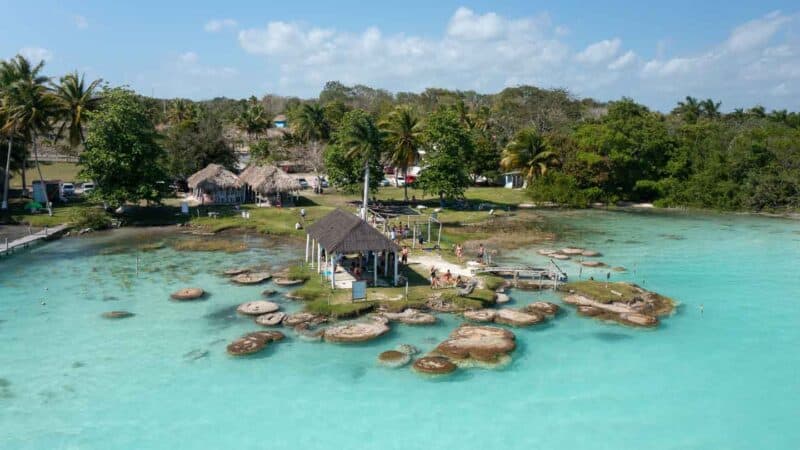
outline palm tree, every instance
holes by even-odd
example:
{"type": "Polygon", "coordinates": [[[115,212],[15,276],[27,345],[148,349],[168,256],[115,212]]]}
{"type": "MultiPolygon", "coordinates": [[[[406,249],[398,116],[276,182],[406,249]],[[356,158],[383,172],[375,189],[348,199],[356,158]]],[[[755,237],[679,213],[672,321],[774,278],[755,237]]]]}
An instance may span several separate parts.
{"type": "MultiPolygon", "coordinates": [[[[384,133],[389,144],[389,157],[392,164],[397,168],[402,168],[404,180],[407,178],[408,167],[412,165],[416,161],[419,156],[418,148],[420,144],[421,128],[421,124],[417,118],[408,107],[397,107],[381,125],[384,133]]],[[[404,182],[404,196],[406,201],[408,201],[408,193],[407,195],[408,184],[404,182]]]]}
{"type": "Polygon", "coordinates": [[[352,128],[346,130],[342,139],[342,144],[346,150],[346,154],[348,158],[359,158],[364,160],[364,189],[362,215],[362,219],[366,220],[367,215],[370,168],[370,163],[375,157],[379,156],[383,138],[383,133],[376,125],[372,117],[365,115],[352,123],[352,128]]]}
{"type": "Polygon", "coordinates": [[[525,173],[526,184],[538,176],[543,175],[547,172],[548,168],[559,164],[558,158],[554,151],[550,150],[544,139],[532,128],[522,130],[517,133],[512,141],[508,143],[503,152],[501,162],[501,166],[506,170],[521,170],[525,173]]]}
{"type": "Polygon", "coordinates": [[[188,100],[178,98],[171,102],[167,115],[167,121],[173,125],[182,123],[184,121],[190,119],[193,115],[193,110],[191,102],[187,101],[188,100]]]}
{"type": "Polygon", "coordinates": [[[37,137],[51,130],[51,120],[57,115],[58,105],[53,94],[48,88],[49,78],[40,74],[44,63],[40,62],[33,67],[28,60],[19,55],[10,63],[14,66],[18,79],[7,88],[5,97],[7,119],[5,131],[14,130],[21,135],[25,143],[32,146],[37,170],[49,212],[52,214],[40,165],[38,155],[37,137]]]}
{"type": "Polygon", "coordinates": [[[715,102],[710,98],[700,102],[699,106],[704,116],[710,119],[715,119],[720,117],[720,113],[719,109],[721,105],[721,102],[715,102]]]}
{"type": "Polygon", "coordinates": [[[57,138],[62,138],[66,130],[69,144],[73,149],[84,143],[83,129],[87,119],[86,113],[95,109],[99,103],[100,98],[95,92],[102,80],[93,80],[87,87],[83,75],[79,75],[76,71],[62,77],[59,84],[54,87],[54,93],[60,109],[62,121],[57,133],[57,138]]]}
{"type": "Polygon", "coordinates": [[[243,107],[239,114],[234,120],[235,126],[246,133],[249,139],[253,135],[258,135],[269,127],[271,122],[267,116],[266,111],[262,105],[251,101],[251,102],[243,107]]]}
{"type": "Polygon", "coordinates": [[[678,113],[687,123],[695,123],[702,112],[700,103],[695,97],[687,96],[684,101],[678,102],[678,106],[673,110],[674,113],[678,113]]]}
{"type": "MultiPolygon", "coordinates": [[[[322,161],[318,157],[323,143],[329,141],[331,128],[329,123],[326,117],[324,108],[318,103],[306,103],[299,107],[294,114],[293,127],[293,134],[301,141],[311,144],[311,153],[307,155],[310,161],[322,161]]],[[[315,175],[317,179],[316,187],[321,189],[321,185],[319,173],[320,165],[314,164],[315,175]]]]}

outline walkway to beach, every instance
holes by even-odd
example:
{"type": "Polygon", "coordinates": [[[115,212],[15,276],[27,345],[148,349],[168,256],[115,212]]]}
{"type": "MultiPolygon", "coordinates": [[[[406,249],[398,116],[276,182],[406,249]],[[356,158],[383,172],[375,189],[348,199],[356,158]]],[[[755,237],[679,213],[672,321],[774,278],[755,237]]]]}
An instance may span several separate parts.
{"type": "Polygon", "coordinates": [[[35,233],[30,234],[12,241],[5,240],[5,242],[0,242],[0,256],[3,256],[7,254],[13,253],[16,249],[25,248],[39,241],[59,234],[67,228],[66,223],[55,227],[46,227],[35,233]]]}

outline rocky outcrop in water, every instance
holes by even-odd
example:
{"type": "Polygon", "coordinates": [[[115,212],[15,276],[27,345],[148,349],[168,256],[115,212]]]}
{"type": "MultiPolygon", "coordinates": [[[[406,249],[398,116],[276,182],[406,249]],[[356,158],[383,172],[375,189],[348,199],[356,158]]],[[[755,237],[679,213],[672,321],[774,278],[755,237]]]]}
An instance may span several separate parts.
{"type": "Polygon", "coordinates": [[[544,319],[543,315],[533,312],[528,312],[512,309],[504,308],[497,311],[497,315],[494,319],[495,323],[503,324],[518,327],[530,326],[542,322],[544,319]]]}
{"type": "Polygon", "coordinates": [[[499,363],[503,357],[507,356],[516,348],[515,335],[509,330],[496,327],[465,324],[455,329],[448,338],[437,346],[433,353],[450,359],[457,364],[462,363],[468,364],[471,360],[486,363],[499,363]]]}
{"type": "Polygon", "coordinates": [[[243,303],[237,307],[237,312],[241,314],[248,315],[253,315],[257,316],[261,315],[275,312],[279,310],[279,306],[275,303],[267,301],[261,300],[243,303]]]}
{"type": "Polygon", "coordinates": [[[536,312],[548,316],[553,316],[557,314],[559,310],[559,306],[553,303],[549,302],[543,302],[534,302],[522,308],[526,311],[531,312],[536,312]]]}
{"type": "Polygon", "coordinates": [[[133,317],[136,314],[126,311],[107,311],[109,312],[104,312],[102,315],[103,318],[112,319],[121,319],[133,317]]]}
{"type": "Polygon", "coordinates": [[[278,331],[259,331],[247,334],[229,344],[226,349],[229,354],[235,356],[242,356],[256,353],[262,350],[271,342],[275,342],[284,339],[285,335],[278,331]]]}
{"type": "Polygon", "coordinates": [[[265,272],[254,272],[252,273],[244,273],[234,276],[231,280],[236,283],[246,285],[259,284],[270,279],[273,276],[269,273],[265,272]]]}
{"type": "Polygon", "coordinates": [[[428,325],[435,324],[437,320],[436,316],[413,309],[409,308],[400,313],[384,312],[380,315],[391,321],[395,321],[409,325],[428,325]]]}
{"type": "Polygon", "coordinates": [[[393,368],[398,368],[403,366],[409,363],[411,359],[410,355],[406,353],[395,350],[389,350],[383,352],[379,354],[378,359],[379,364],[386,367],[393,368]]]}
{"type": "MultiPolygon", "coordinates": [[[[585,283],[593,283],[582,289],[588,292],[571,290],[563,299],[565,303],[575,306],[579,314],[605,320],[611,320],[627,325],[645,327],[653,327],[659,324],[658,316],[670,314],[674,309],[674,302],[670,299],[644,289],[634,284],[620,283],[581,282],[585,283]],[[596,299],[593,295],[601,297],[596,299]]],[[[580,282],[573,286],[582,286],[580,282]]]]}
{"type": "Polygon", "coordinates": [[[298,279],[281,278],[277,278],[272,282],[275,284],[279,286],[293,286],[298,285],[304,283],[304,280],[298,279]]]}
{"type": "Polygon", "coordinates": [[[453,372],[457,369],[456,365],[446,357],[438,356],[428,356],[417,359],[412,366],[414,370],[421,373],[433,375],[441,375],[453,372]]]}
{"type": "Polygon", "coordinates": [[[282,312],[273,312],[271,313],[263,314],[256,317],[255,321],[258,325],[267,326],[275,326],[280,325],[286,316],[286,314],[282,312]]]}
{"type": "Polygon", "coordinates": [[[205,295],[205,291],[203,289],[194,287],[196,288],[184,288],[174,292],[171,294],[171,298],[175,300],[183,301],[200,299],[205,295]]]}
{"type": "Polygon", "coordinates": [[[299,312],[292,314],[288,315],[284,318],[283,323],[286,326],[290,327],[294,327],[301,324],[309,324],[310,326],[314,326],[318,325],[327,321],[327,317],[307,312],[299,312]]]}
{"type": "Polygon", "coordinates": [[[497,310],[485,308],[487,309],[483,309],[468,311],[464,311],[464,317],[469,320],[476,322],[493,322],[497,314],[497,310]]]}
{"type": "Polygon", "coordinates": [[[369,341],[381,336],[390,330],[389,326],[381,321],[374,320],[369,321],[348,323],[329,327],[324,331],[323,339],[328,342],[342,343],[359,342],[369,341]]]}

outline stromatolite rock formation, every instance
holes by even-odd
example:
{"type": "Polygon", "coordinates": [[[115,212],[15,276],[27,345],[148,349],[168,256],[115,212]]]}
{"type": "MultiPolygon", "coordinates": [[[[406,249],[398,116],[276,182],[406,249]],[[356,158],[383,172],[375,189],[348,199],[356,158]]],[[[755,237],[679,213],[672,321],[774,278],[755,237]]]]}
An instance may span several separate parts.
{"type": "Polygon", "coordinates": [[[355,342],[362,342],[371,340],[381,336],[390,330],[389,326],[381,321],[377,320],[370,320],[370,321],[346,323],[329,327],[325,330],[323,337],[325,341],[330,342],[342,343],[355,342]]]}
{"type": "Polygon", "coordinates": [[[560,253],[555,253],[548,256],[554,259],[561,260],[569,260],[571,256],[560,253]]]}
{"type": "Polygon", "coordinates": [[[591,306],[582,305],[577,308],[578,313],[585,316],[592,317],[600,315],[603,311],[598,308],[591,306]]]}
{"type": "Polygon", "coordinates": [[[629,324],[639,326],[652,327],[658,325],[658,319],[652,316],[644,314],[632,312],[633,313],[624,313],[619,316],[620,320],[629,324]]]}
{"type": "Polygon", "coordinates": [[[273,276],[267,272],[254,272],[252,273],[244,273],[234,276],[231,280],[236,283],[241,284],[249,285],[254,284],[259,284],[269,279],[273,276]]]}
{"type": "Polygon", "coordinates": [[[400,352],[405,353],[412,356],[417,354],[419,353],[419,349],[414,346],[410,344],[400,344],[394,349],[400,352]]]}
{"type": "Polygon", "coordinates": [[[277,278],[272,282],[275,284],[279,286],[291,286],[298,285],[304,283],[304,280],[299,279],[277,278]]]}
{"type": "Polygon", "coordinates": [[[552,316],[557,314],[559,310],[559,306],[553,303],[549,302],[544,302],[540,301],[538,302],[534,302],[526,306],[524,310],[531,312],[537,312],[541,314],[552,316]]]}
{"type": "Polygon", "coordinates": [[[396,368],[402,367],[410,362],[411,358],[409,354],[395,350],[389,350],[383,352],[379,354],[378,358],[378,362],[385,367],[396,368]]]}
{"type": "Polygon", "coordinates": [[[414,370],[421,373],[435,375],[441,375],[450,373],[456,370],[457,366],[451,361],[448,358],[440,356],[427,356],[418,359],[414,362],[413,367],[414,370]]]}
{"type": "Polygon", "coordinates": [[[235,276],[237,275],[244,274],[250,271],[250,269],[246,268],[231,268],[223,271],[223,274],[227,276],[235,276]]]}
{"type": "Polygon", "coordinates": [[[316,329],[311,322],[305,322],[297,325],[293,328],[296,333],[304,340],[309,341],[320,341],[324,334],[325,329],[316,329]]]}
{"type": "Polygon", "coordinates": [[[393,313],[387,312],[381,313],[382,316],[391,321],[396,321],[404,324],[413,325],[426,325],[435,324],[437,320],[436,316],[431,314],[418,311],[418,310],[409,308],[400,313],[393,313]]]}
{"type": "Polygon", "coordinates": [[[110,319],[120,319],[132,317],[136,314],[126,311],[107,311],[109,312],[103,312],[102,317],[110,319]]]}
{"type": "Polygon", "coordinates": [[[261,295],[264,297],[270,297],[274,296],[277,292],[276,290],[268,289],[263,291],[262,291],[261,295]]]}
{"type": "Polygon", "coordinates": [[[464,311],[464,317],[469,320],[476,322],[493,322],[497,314],[497,311],[493,309],[478,309],[480,310],[464,311]]]}
{"type": "Polygon", "coordinates": [[[605,265],[606,264],[600,261],[582,261],[581,264],[583,266],[592,268],[599,267],[604,267],[605,265]]]}
{"type": "Polygon", "coordinates": [[[499,362],[500,358],[509,354],[516,348],[515,335],[510,331],[502,328],[464,324],[455,329],[448,338],[436,347],[435,353],[457,361],[465,361],[474,360],[482,362],[494,363],[499,362]]]}
{"type": "Polygon", "coordinates": [[[543,321],[544,319],[542,315],[534,312],[526,312],[518,310],[505,308],[497,311],[497,316],[493,319],[497,323],[518,327],[529,326],[543,321]]]}
{"type": "Polygon", "coordinates": [[[260,351],[264,348],[271,342],[279,341],[284,339],[285,335],[278,331],[260,331],[249,333],[227,345],[227,352],[234,356],[240,356],[252,354],[260,351]]]}
{"type": "Polygon", "coordinates": [[[511,299],[509,295],[505,293],[501,292],[497,292],[495,295],[495,302],[499,304],[504,304],[510,302],[511,299]]]}
{"type": "Polygon", "coordinates": [[[597,257],[602,256],[601,253],[593,250],[584,250],[581,254],[581,256],[588,257],[597,257]]]}
{"type": "Polygon", "coordinates": [[[286,316],[286,314],[282,312],[273,312],[271,313],[263,314],[256,317],[255,322],[260,325],[265,326],[275,326],[280,325],[283,320],[286,316]]]}
{"type": "Polygon", "coordinates": [[[171,294],[171,298],[175,300],[184,301],[189,300],[193,300],[201,298],[205,295],[205,291],[203,289],[194,287],[196,288],[184,288],[174,292],[171,294]]]}
{"type": "Polygon", "coordinates": [[[237,307],[237,312],[241,314],[248,315],[253,315],[257,316],[265,314],[274,312],[279,310],[279,306],[275,303],[267,301],[261,300],[243,303],[237,307]]]}
{"type": "Polygon", "coordinates": [[[565,255],[574,256],[581,255],[585,250],[586,249],[572,247],[568,247],[560,250],[560,253],[565,255]]]}
{"type": "Polygon", "coordinates": [[[292,314],[286,316],[283,321],[284,325],[290,327],[294,327],[301,324],[307,323],[313,326],[326,322],[327,318],[323,316],[307,312],[300,312],[292,314]]]}
{"type": "Polygon", "coordinates": [[[536,251],[538,252],[537,253],[544,256],[548,256],[553,254],[558,253],[558,251],[553,249],[540,249],[536,251]]]}

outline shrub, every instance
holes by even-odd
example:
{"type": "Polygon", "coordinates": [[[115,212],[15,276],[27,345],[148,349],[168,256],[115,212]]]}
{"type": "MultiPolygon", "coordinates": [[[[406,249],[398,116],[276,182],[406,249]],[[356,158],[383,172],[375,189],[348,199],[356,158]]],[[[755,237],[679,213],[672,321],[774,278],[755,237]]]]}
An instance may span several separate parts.
{"type": "Polygon", "coordinates": [[[586,207],[592,202],[600,198],[602,192],[599,188],[581,189],[576,179],[572,176],[560,172],[550,171],[545,175],[535,179],[528,185],[528,192],[531,198],[537,202],[551,202],[559,205],[573,207],[586,207]]]}
{"type": "Polygon", "coordinates": [[[112,219],[103,209],[93,207],[91,208],[76,208],[71,211],[70,218],[70,222],[77,228],[83,229],[88,228],[96,230],[108,229],[111,225],[112,219]]]}

